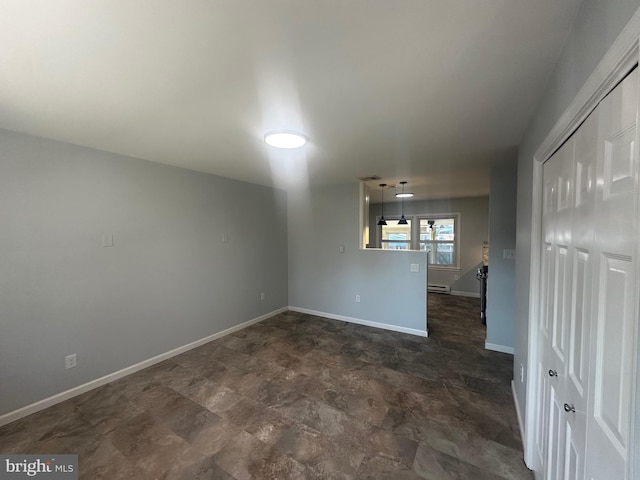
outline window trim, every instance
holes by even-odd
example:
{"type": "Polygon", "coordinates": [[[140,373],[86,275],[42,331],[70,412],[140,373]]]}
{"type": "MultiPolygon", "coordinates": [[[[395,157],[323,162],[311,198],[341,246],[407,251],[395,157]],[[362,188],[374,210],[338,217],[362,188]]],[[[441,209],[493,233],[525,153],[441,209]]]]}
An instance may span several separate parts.
{"type": "MultiPolygon", "coordinates": [[[[460,260],[461,255],[460,248],[460,240],[462,228],[461,214],[458,211],[453,213],[437,213],[405,214],[405,218],[411,221],[411,238],[409,242],[411,248],[404,250],[382,249],[382,227],[377,224],[381,217],[376,215],[376,231],[377,248],[386,251],[420,251],[420,235],[419,230],[420,220],[427,220],[431,219],[436,220],[446,218],[454,218],[454,264],[448,265],[428,264],[428,268],[433,270],[454,271],[461,271],[460,260]]],[[[390,221],[398,221],[401,217],[398,215],[385,216],[385,220],[390,221]]],[[[453,243],[450,241],[435,241],[439,243],[453,243]]],[[[394,241],[385,241],[385,243],[394,243],[394,241]]],[[[407,243],[403,241],[398,243],[407,243]]]]}
{"type": "MultiPolygon", "coordinates": [[[[377,225],[378,243],[380,249],[385,250],[408,251],[416,251],[414,242],[415,240],[414,223],[413,219],[410,217],[406,219],[410,221],[410,238],[406,240],[386,240],[382,239],[382,226],[377,225]],[[384,243],[388,244],[401,243],[403,244],[408,243],[410,248],[406,249],[386,249],[382,247],[384,243]]],[[[400,220],[400,216],[392,216],[384,218],[385,220],[392,221],[396,221],[400,220]]],[[[376,220],[376,225],[380,218],[379,216],[376,220]]]]}

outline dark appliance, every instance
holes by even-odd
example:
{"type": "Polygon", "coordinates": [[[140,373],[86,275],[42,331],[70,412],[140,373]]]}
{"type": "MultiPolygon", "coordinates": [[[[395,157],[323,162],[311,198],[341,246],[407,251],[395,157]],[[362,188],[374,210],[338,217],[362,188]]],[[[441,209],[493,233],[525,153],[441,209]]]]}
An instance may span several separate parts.
{"type": "Polygon", "coordinates": [[[480,288],[481,310],[480,316],[483,325],[486,325],[486,316],[487,294],[488,265],[483,265],[477,269],[476,277],[480,282],[480,288]]]}

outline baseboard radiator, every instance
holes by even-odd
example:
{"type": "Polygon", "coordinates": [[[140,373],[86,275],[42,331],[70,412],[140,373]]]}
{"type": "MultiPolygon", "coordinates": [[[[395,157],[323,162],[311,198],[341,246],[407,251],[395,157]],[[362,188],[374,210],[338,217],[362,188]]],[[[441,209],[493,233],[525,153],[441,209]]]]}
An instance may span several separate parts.
{"type": "Polygon", "coordinates": [[[444,285],[427,284],[427,290],[428,292],[437,293],[450,294],[451,290],[450,286],[444,285]]]}

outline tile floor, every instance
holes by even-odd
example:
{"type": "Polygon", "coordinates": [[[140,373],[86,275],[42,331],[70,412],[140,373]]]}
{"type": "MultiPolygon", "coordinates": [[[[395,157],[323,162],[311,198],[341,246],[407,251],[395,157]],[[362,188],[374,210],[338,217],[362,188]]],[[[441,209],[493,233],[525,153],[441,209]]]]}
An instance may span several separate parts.
{"type": "Polygon", "coordinates": [[[395,479],[510,479],[533,479],[522,460],[522,449],[510,388],[512,356],[484,350],[484,331],[478,318],[479,302],[475,299],[434,294],[429,297],[429,339],[292,312],[285,313],[13,423],[0,428],[0,453],[78,453],[81,479],[395,479]]]}

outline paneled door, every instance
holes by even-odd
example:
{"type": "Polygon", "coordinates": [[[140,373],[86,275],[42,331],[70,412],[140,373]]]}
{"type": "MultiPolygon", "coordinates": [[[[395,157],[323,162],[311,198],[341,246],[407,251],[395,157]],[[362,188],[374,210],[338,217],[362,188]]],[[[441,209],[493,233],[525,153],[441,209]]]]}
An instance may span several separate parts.
{"type": "Polygon", "coordinates": [[[637,88],[638,74],[634,72],[609,94],[573,135],[543,166],[543,188],[540,296],[537,355],[538,365],[535,444],[538,461],[545,479],[624,480],[627,471],[632,387],[632,363],[637,322],[635,306],[638,301],[638,284],[635,251],[637,247],[638,159],[636,136],[637,88]]]}
{"type": "Polygon", "coordinates": [[[567,293],[567,300],[565,314],[567,329],[567,357],[563,366],[564,384],[565,388],[560,413],[565,422],[565,433],[564,442],[561,446],[564,450],[564,473],[556,478],[576,480],[584,478],[588,403],[589,365],[589,330],[591,323],[591,292],[594,281],[593,258],[593,247],[595,219],[595,177],[597,150],[597,138],[599,113],[596,109],[574,135],[574,149],[571,203],[571,218],[566,227],[570,232],[570,262],[567,267],[571,286],[567,293]]]}
{"type": "Polygon", "coordinates": [[[550,407],[552,395],[557,395],[557,378],[552,363],[548,361],[548,350],[551,343],[552,333],[552,323],[555,301],[555,283],[556,279],[555,266],[555,232],[557,221],[557,179],[559,167],[558,154],[544,164],[543,177],[542,234],[541,250],[540,299],[540,318],[538,324],[538,345],[537,360],[538,358],[536,385],[538,393],[538,399],[536,407],[536,427],[535,438],[537,461],[539,465],[548,466],[547,456],[549,452],[550,424],[550,407]]]}
{"type": "Polygon", "coordinates": [[[638,74],[636,70],[602,101],[599,108],[597,166],[595,182],[596,190],[593,262],[595,281],[593,285],[592,302],[591,344],[589,384],[589,413],[587,429],[587,478],[597,480],[625,479],[629,455],[629,429],[631,422],[631,405],[633,378],[632,365],[635,352],[635,332],[637,327],[636,306],[638,299],[638,284],[636,263],[638,214],[637,210],[638,182],[638,147],[636,139],[637,93],[638,74]]]}
{"type": "Polygon", "coordinates": [[[597,114],[593,114],[585,124],[586,129],[570,138],[544,166],[545,204],[543,210],[543,274],[541,278],[544,298],[540,331],[539,369],[543,395],[540,404],[541,411],[539,456],[547,479],[577,479],[583,477],[584,465],[587,402],[585,349],[589,347],[585,333],[588,329],[588,320],[590,295],[585,295],[585,285],[590,289],[592,277],[589,256],[592,228],[584,228],[594,218],[593,187],[580,191],[578,174],[590,160],[593,172],[595,165],[596,137],[582,134],[597,125],[597,114]]]}

